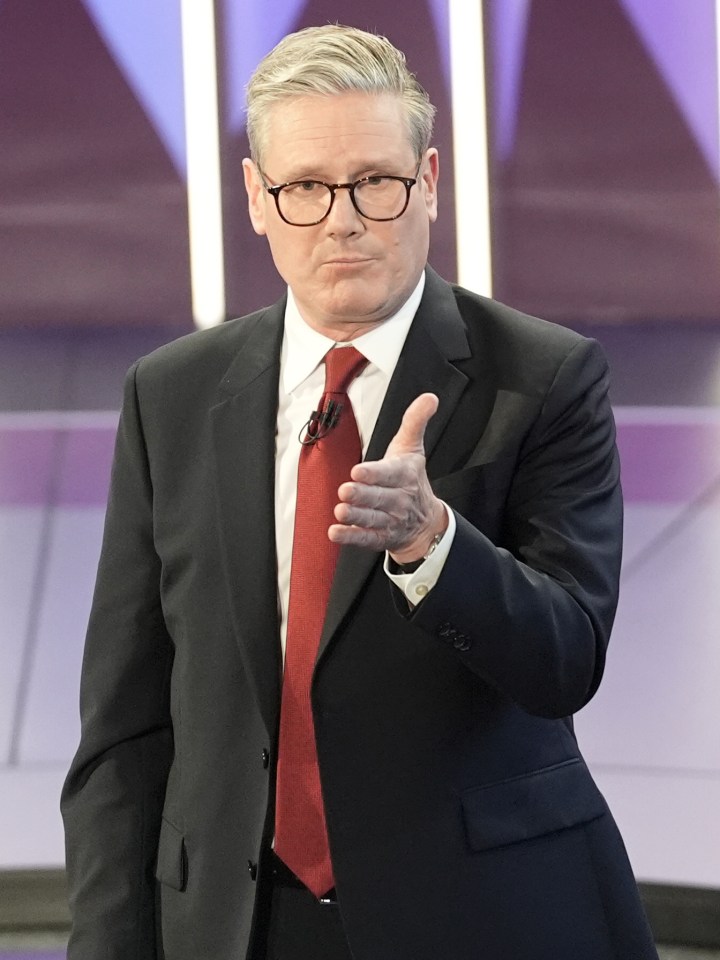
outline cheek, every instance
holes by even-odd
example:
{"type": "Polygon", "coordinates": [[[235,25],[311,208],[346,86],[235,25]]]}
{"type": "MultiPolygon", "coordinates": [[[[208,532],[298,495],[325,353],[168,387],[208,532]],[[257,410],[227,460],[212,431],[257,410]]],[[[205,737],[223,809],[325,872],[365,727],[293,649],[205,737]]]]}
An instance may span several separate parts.
{"type": "Polygon", "coordinates": [[[403,229],[398,231],[392,238],[392,251],[399,271],[413,271],[418,261],[426,260],[429,237],[429,227],[421,222],[411,222],[403,225],[403,229]]]}
{"type": "Polygon", "coordinates": [[[270,227],[267,231],[267,237],[272,255],[276,268],[284,280],[289,283],[297,280],[306,278],[313,273],[312,243],[307,243],[304,238],[292,235],[288,236],[282,229],[274,229],[270,227]]]}

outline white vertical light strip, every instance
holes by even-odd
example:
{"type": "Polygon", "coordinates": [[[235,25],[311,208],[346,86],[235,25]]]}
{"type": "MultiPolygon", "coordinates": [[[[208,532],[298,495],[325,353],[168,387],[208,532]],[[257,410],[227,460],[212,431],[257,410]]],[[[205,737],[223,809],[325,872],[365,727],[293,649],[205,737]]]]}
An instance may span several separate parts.
{"type": "Polygon", "coordinates": [[[458,276],[459,283],[484,295],[492,296],[492,278],[490,197],[484,38],[482,0],[449,0],[451,72],[451,99],[452,105],[458,276]]]}
{"type": "Polygon", "coordinates": [[[209,327],[221,323],[226,317],[219,137],[214,0],[181,0],[183,67],[187,164],[187,185],[189,220],[190,261],[193,318],[198,327],[209,327]]]}

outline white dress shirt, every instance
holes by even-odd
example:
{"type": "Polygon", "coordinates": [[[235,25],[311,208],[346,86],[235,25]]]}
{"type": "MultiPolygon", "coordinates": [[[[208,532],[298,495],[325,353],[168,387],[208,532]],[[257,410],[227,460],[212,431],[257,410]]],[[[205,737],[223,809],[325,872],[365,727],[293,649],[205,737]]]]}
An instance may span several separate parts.
{"type": "MultiPolygon", "coordinates": [[[[288,290],[284,336],[281,351],[276,441],[275,503],[276,541],[278,567],[278,591],[283,655],[285,650],[296,498],[297,475],[301,444],[298,438],[321,399],[325,382],[324,356],[336,342],[314,330],[302,319],[292,293],[288,290]]],[[[348,391],[357,423],[364,457],[390,381],[423,293],[425,273],[406,302],[396,313],[372,330],[351,342],[369,360],[368,364],[349,386],[348,391]]],[[[447,508],[449,525],[439,545],[414,574],[391,574],[386,554],[385,573],[403,590],[411,605],[420,602],[437,581],[454,537],[455,521],[452,512],[447,508]]],[[[338,349],[350,344],[338,344],[338,349]]]]}

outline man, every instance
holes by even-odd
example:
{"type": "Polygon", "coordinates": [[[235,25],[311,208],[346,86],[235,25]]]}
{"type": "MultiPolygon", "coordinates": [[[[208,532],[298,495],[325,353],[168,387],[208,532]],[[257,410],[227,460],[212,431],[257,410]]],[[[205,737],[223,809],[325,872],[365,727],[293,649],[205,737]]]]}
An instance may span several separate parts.
{"type": "Polygon", "coordinates": [[[331,25],[290,35],[260,64],[247,91],[251,158],[243,163],[251,218],[288,286],[288,298],[264,311],[168,345],[136,364],[127,378],[103,548],[84,661],[82,741],[63,792],[73,924],[70,959],[261,960],[643,960],[656,957],[618,831],[579,754],[570,717],[598,688],[616,600],[621,534],[621,503],[605,362],[595,343],[444,283],[426,265],[430,224],[436,218],[438,155],[430,144],[433,110],[399,53],[384,38],[331,25]]]}

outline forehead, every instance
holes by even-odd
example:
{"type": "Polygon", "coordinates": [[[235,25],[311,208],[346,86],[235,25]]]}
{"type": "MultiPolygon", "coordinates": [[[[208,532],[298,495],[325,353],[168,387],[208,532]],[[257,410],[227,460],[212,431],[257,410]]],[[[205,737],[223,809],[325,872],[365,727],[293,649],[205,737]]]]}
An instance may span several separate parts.
{"type": "Polygon", "coordinates": [[[266,124],[264,150],[265,162],[282,162],[285,167],[379,162],[400,163],[411,161],[413,156],[404,107],[400,98],[392,94],[371,94],[360,92],[349,92],[337,94],[300,97],[279,101],[270,106],[266,124]]]}

